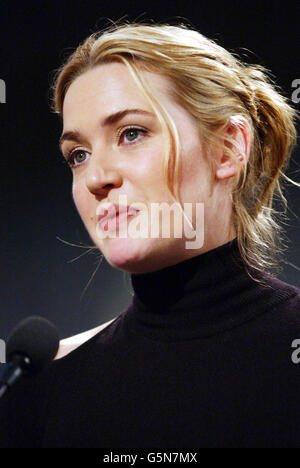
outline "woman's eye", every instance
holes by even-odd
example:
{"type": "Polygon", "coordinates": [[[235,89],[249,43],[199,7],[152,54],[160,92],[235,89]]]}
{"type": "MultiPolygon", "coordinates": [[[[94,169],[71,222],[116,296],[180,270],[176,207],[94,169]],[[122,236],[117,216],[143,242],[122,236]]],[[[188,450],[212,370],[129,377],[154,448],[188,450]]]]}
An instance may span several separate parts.
{"type": "MultiPolygon", "coordinates": [[[[119,142],[126,144],[133,144],[139,140],[138,138],[140,134],[145,135],[149,132],[144,129],[132,127],[133,128],[128,128],[124,130],[121,134],[119,138],[119,142]]],[[[66,158],[68,165],[74,167],[78,166],[85,162],[88,152],[81,149],[70,151],[66,158]]]]}
{"type": "Polygon", "coordinates": [[[128,128],[122,132],[120,136],[120,140],[124,140],[124,137],[126,137],[125,140],[127,140],[129,143],[134,142],[136,141],[139,134],[147,134],[147,130],[142,129],[138,128],[128,128]]]}
{"type": "Polygon", "coordinates": [[[87,152],[81,149],[77,150],[75,150],[69,153],[69,154],[67,157],[67,163],[72,167],[76,166],[85,161],[85,157],[87,153],[87,152]]]}

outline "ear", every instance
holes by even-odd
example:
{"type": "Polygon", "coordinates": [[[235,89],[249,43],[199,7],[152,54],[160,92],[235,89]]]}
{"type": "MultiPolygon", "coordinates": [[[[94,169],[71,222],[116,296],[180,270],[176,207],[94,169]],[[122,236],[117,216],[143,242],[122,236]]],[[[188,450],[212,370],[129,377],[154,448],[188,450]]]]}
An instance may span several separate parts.
{"type": "Polygon", "coordinates": [[[232,160],[223,150],[219,152],[216,160],[215,179],[222,180],[230,178],[236,175],[238,171],[238,165],[243,166],[247,163],[249,158],[252,139],[252,131],[249,123],[246,118],[240,115],[235,115],[230,118],[230,122],[222,133],[225,145],[230,148],[232,152],[236,155],[236,160],[232,160]],[[229,143],[225,138],[226,136],[232,139],[234,143],[229,143]]]}

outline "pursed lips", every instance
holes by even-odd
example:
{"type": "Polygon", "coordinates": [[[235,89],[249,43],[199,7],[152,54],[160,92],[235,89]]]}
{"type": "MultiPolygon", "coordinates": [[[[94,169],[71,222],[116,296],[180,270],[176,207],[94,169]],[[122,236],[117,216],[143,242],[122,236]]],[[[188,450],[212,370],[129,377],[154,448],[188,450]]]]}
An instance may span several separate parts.
{"type": "Polygon", "coordinates": [[[114,218],[123,213],[127,212],[129,216],[130,215],[133,216],[139,212],[140,211],[129,206],[124,205],[112,204],[105,204],[102,206],[100,205],[97,209],[96,213],[97,215],[97,220],[102,223],[109,220],[114,218]]]}

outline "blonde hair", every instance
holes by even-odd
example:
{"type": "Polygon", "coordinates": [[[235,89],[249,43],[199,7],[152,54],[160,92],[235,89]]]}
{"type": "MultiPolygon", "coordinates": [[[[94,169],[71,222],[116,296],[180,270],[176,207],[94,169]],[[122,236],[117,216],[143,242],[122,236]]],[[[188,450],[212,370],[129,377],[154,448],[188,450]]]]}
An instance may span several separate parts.
{"type": "Polygon", "coordinates": [[[246,265],[259,271],[278,267],[275,253],[281,253],[282,228],[276,219],[277,214],[285,215],[276,211],[272,204],[278,193],[286,212],[287,202],[282,191],[281,183],[282,177],[296,186],[300,186],[285,175],[297,138],[294,120],[299,116],[267,74],[268,70],[260,65],[248,65],[216,43],[186,25],[132,23],[111,26],[105,30],[93,34],[82,42],[57,71],[53,86],[53,111],[62,115],[64,98],[71,83],[80,75],[98,65],[117,61],[122,62],[128,67],[137,85],[153,108],[161,124],[166,144],[163,162],[163,173],[168,188],[174,200],[179,201],[177,181],[180,146],[177,129],[173,120],[166,110],[153,95],[141,72],[143,70],[154,71],[172,79],[174,98],[196,119],[204,143],[213,181],[213,159],[210,155],[215,147],[222,145],[223,152],[238,162],[238,155],[246,161],[244,152],[228,134],[221,143],[218,135],[228,124],[239,125],[239,116],[243,116],[250,124],[252,140],[248,164],[240,165],[232,185],[232,223],[236,231],[239,250],[246,265]]]}

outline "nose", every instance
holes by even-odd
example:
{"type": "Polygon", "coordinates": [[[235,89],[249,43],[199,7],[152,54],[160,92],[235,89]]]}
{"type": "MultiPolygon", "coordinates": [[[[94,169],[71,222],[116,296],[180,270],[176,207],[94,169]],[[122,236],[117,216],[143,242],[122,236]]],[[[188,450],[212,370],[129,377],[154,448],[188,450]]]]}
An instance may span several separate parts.
{"type": "Polygon", "coordinates": [[[106,196],[108,191],[113,188],[122,186],[122,177],[118,168],[113,166],[111,157],[110,159],[108,154],[104,163],[103,158],[98,157],[94,154],[95,155],[91,155],[90,159],[86,173],[86,185],[88,189],[92,194],[100,196],[106,196]]]}

